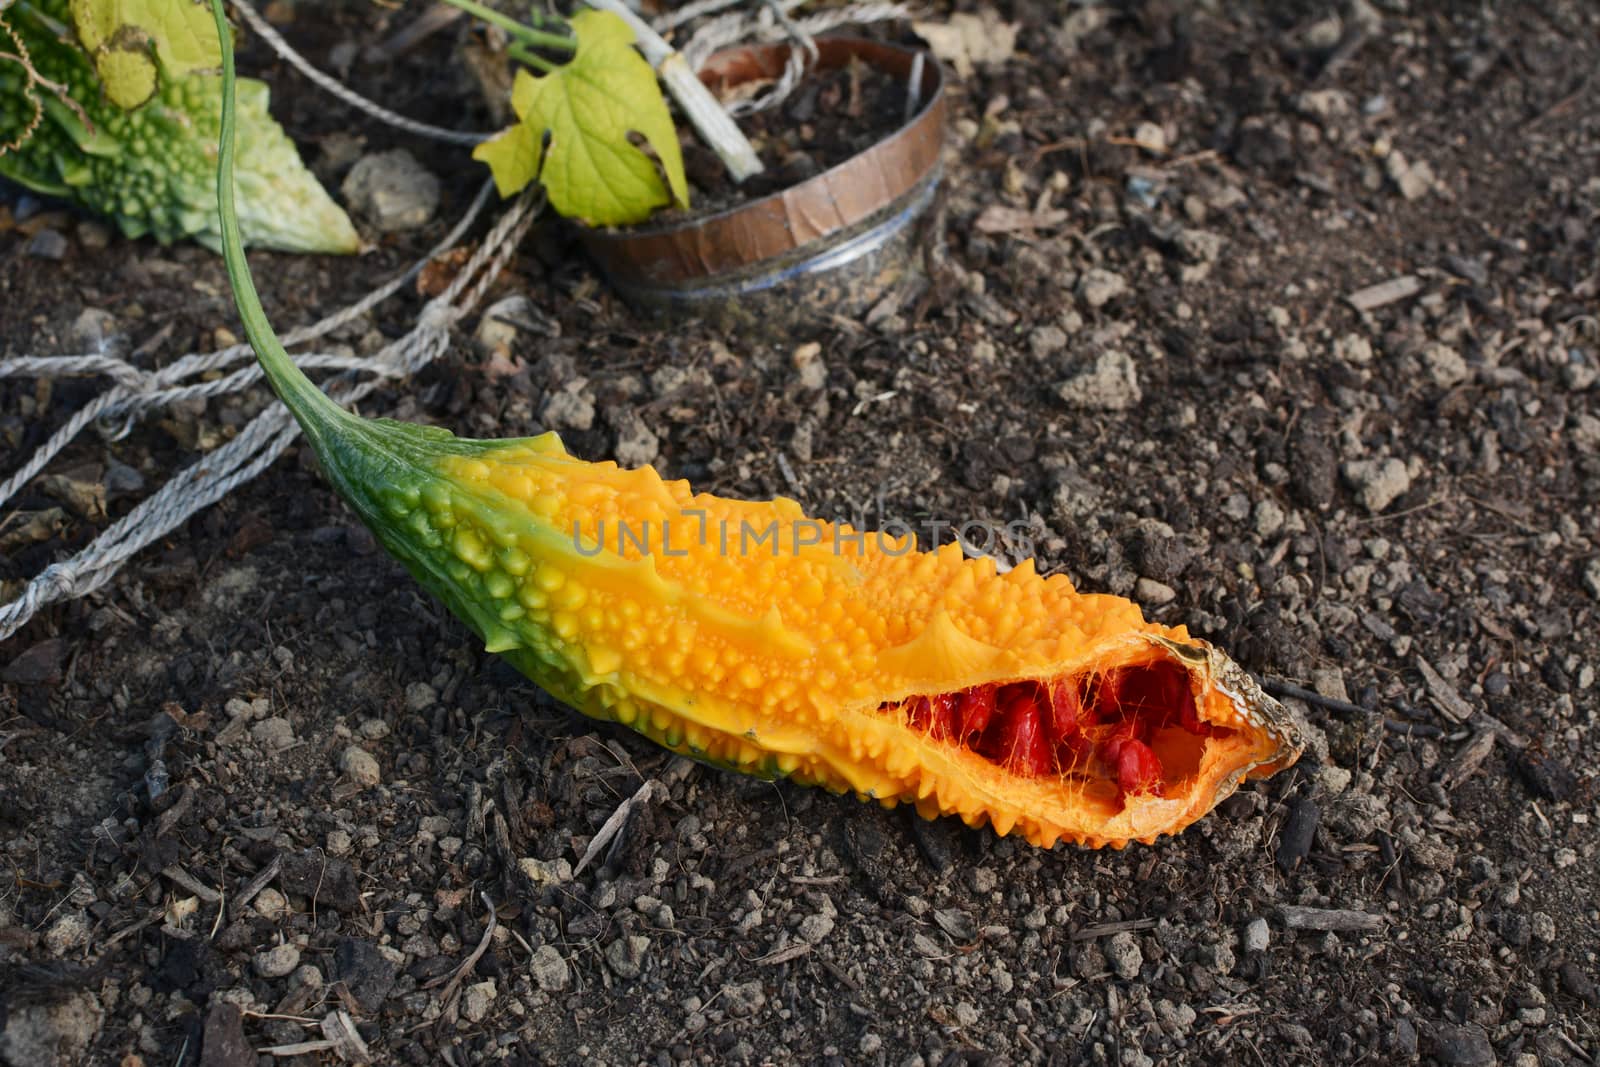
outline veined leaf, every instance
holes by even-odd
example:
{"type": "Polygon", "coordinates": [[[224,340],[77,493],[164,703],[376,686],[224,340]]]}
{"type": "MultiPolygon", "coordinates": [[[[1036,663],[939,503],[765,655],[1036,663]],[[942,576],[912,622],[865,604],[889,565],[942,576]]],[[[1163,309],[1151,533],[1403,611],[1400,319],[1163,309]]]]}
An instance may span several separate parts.
{"type": "Polygon", "coordinates": [[[157,58],[166,75],[177,78],[199,70],[216,68],[221,61],[217,32],[207,5],[189,0],[71,0],[71,12],[80,41],[92,57],[110,100],[125,109],[135,108],[153,96],[157,85],[157,58]]]}
{"type": "Polygon", "coordinates": [[[551,203],[559,213],[595,225],[623,225],[643,221],[653,210],[671,203],[688,206],[688,190],[674,125],[652,68],[633,48],[633,32],[618,15],[587,9],[570,19],[578,45],[571,61],[537,79],[520,69],[512,93],[512,105],[521,122],[476,149],[473,156],[489,165],[502,196],[509,196],[535,179],[542,180],[551,203]],[[630,140],[630,134],[639,134],[655,153],[655,160],[630,140]]]}

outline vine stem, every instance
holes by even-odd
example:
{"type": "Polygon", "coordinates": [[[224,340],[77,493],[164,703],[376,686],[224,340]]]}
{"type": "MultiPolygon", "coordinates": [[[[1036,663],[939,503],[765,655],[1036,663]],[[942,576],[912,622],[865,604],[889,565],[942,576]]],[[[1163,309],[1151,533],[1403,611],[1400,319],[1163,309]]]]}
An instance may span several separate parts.
{"type": "Polygon", "coordinates": [[[573,38],[536,29],[507,16],[473,0],[445,0],[449,4],[505,31],[515,39],[529,45],[552,48],[568,52],[576,51],[576,42],[573,38]]]}
{"type": "Polygon", "coordinates": [[[222,250],[227,272],[247,338],[257,353],[264,375],[313,443],[320,446],[338,427],[354,418],[313,384],[290,358],[268,321],[245,257],[235,201],[236,107],[236,67],[231,32],[221,0],[210,0],[218,32],[222,65],[222,98],[217,180],[222,250]]]}

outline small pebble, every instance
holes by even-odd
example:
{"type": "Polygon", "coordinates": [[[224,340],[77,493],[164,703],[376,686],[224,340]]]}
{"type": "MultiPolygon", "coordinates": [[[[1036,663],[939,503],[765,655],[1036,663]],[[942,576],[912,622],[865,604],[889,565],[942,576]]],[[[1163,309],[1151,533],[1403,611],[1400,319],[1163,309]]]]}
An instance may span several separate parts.
{"type": "Polygon", "coordinates": [[[467,986],[463,993],[461,1005],[461,1015],[472,1023],[481,1022],[488,1014],[497,995],[497,989],[495,980],[491,979],[467,986]]]}
{"type": "Polygon", "coordinates": [[[57,261],[61,260],[67,251],[68,243],[65,237],[54,229],[46,228],[37,232],[27,245],[27,253],[36,258],[57,261]]]}
{"type": "Polygon", "coordinates": [[[559,992],[569,988],[571,976],[568,963],[558,950],[547,943],[535,950],[530,961],[530,970],[536,984],[545,992],[559,992]]]}
{"type": "Polygon", "coordinates": [[[424,167],[404,148],[365,156],[356,162],[342,184],[341,191],[353,210],[368,220],[378,232],[389,233],[416,229],[428,224],[438,207],[441,196],[441,184],[438,178],[424,167]]]}
{"type": "Polygon", "coordinates": [[[52,923],[43,936],[43,946],[51,956],[61,957],[73,952],[88,942],[89,926],[82,913],[73,912],[61,916],[52,923]]]}
{"type": "Polygon", "coordinates": [[[1261,917],[1256,917],[1246,924],[1242,938],[1242,948],[1247,953],[1264,952],[1270,945],[1270,928],[1266,920],[1261,917]]]}
{"type": "Polygon", "coordinates": [[[1358,498],[1369,513],[1380,513],[1410,488],[1410,477],[1405,464],[1395,457],[1379,460],[1357,460],[1344,465],[1344,475],[1347,483],[1356,491],[1358,498]]]}
{"type": "Polygon", "coordinates": [[[1130,981],[1138,977],[1144,961],[1142,950],[1132,933],[1125,931],[1113,935],[1107,942],[1103,951],[1114,972],[1122,979],[1130,981]]]}
{"type": "Polygon", "coordinates": [[[288,720],[280,716],[272,716],[257,723],[251,730],[251,735],[256,744],[270,753],[281,752],[293,746],[295,742],[293,730],[288,720]]]}
{"type": "Polygon", "coordinates": [[[281,944],[255,954],[252,961],[255,972],[261,977],[271,979],[286,977],[295,971],[300,965],[300,951],[294,944],[281,944]]]}
{"type": "Polygon", "coordinates": [[[268,887],[260,891],[253,902],[252,906],[256,913],[267,920],[276,921],[287,917],[290,913],[290,908],[287,900],[281,892],[274,888],[268,887]]]}
{"type": "Polygon", "coordinates": [[[1128,291],[1127,281],[1119,274],[1100,268],[1094,268],[1085,272],[1078,285],[1078,294],[1090,308],[1100,308],[1128,291]]]}
{"type": "Polygon", "coordinates": [[[380,770],[377,760],[369,753],[358,746],[352,745],[345,748],[340,758],[340,769],[347,779],[359,786],[366,788],[377,785],[380,780],[380,770]]]}

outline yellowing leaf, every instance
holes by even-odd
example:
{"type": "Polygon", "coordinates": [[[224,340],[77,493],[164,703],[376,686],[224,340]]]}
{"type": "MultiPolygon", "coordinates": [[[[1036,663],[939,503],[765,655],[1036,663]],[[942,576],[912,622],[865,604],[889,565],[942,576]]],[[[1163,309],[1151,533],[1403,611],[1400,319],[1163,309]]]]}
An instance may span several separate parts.
{"type": "Polygon", "coordinates": [[[655,209],[671,203],[688,206],[688,190],[675,128],[651,66],[633,49],[633,32],[618,15],[587,9],[570,19],[578,43],[571,61],[538,79],[519,70],[512,94],[512,107],[522,122],[476,148],[473,156],[489,165],[501,194],[507,197],[535,179],[542,181],[552,206],[563,215],[601,226],[630,224],[644,220],[655,209]],[[641,136],[655,154],[655,160],[629,139],[631,133],[641,136]]]}
{"type": "MultiPolygon", "coordinates": [[[[498,190],[503,198],[512,196],[538,177],[538,146],[529,135],[525,127],[517,125],[476,146],[472,157],[489,165],[498,190]]],[[[518,70],[519,79],[526,76],[524,72],[518,70]]]]}
{"type": "Polygon", "coordinates": [[[146,102],[154,92],[157,84],[157,59],[167,77],[180,77],[199,70],[215,68],[220,64],[220,51],[215,23],[208,5],[190,0],[71,0],[71,11],[80,41],[93,58],[110,100],[127,110],[146,102]]]}

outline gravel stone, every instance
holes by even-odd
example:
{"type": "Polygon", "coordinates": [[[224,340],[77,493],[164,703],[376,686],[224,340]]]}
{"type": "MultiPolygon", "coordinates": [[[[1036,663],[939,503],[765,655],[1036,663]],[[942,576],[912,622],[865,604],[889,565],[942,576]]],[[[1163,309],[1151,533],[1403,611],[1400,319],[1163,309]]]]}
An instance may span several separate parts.
{"type": "Polygon", "coordinates": [[[1137,405],[1142,397],[1134,362],[1126,352],[1114,349],[1100,353],[1092,368],[1061,383],[1057,388],[1057,395],[1071,408],[1084,410],[1123,411],[1137,405]]]}
{"type": "Polygon", "coordinates": [[[568,383],[565,387],[549,395],[542,409],[541,418],[553,428],[581,431],[589,430],[593,425],[595,417],[594,395],[587,389],[587,380],[580,378],[568,383]]]}
{"type": "Polygon", "coordinates": [[[89,925],[85,916],[78,912],[71,912],[58,917],[43,934],[43,946],[48,954],[55,957],[64,957],[76,951],[87,943],[89,935],[89,925]]]}
{"type": "Polygon", "coordinates": [[[253,969],[261,977],[271,979],[285,977],[293,973],[300,964],[300,950],[293,944],[285,943],[255,954],[252,960],[253,969]]]}
{"type": "Polygon", "coordinates": [[[766,997],[761,981],[748,981],[741,983],[727,983],[722,986],[720,992],[722,1000],[729,1015],[736,1018],[744,1018],[756,1015],[766,1004],[766,997]]]}
{"type": "Polygon", "coordinates": [[[464,1018],[473,1023],[481,1022],[489,1013],[497,996],[496,982],[492,979],[465,987],[461,1003],[461,1013],[464,1018]]]}
{"type": "Polygon", "coordinates": [[[416,713],[426,711],[432,708],[438,702],[438,694],[432,685],[425,682],[413,682],[406,687],[405,694],[406,707],[409,712],[416,713]]]}
{"type": "Polygon", "coordinates": [[[1256,917],[1249,921],[1244,928],[1241,940],[1242,950],[1247,953],[1256,953],[1265,951],[1269,946],[1271,937],[1269,925],[1264,917],[1256,917]]]}
{"type": "Polygon", "coordinates": [[[1099,308],[1128,292],[1128,284],[1122,275],[1102,268],[1095,268],[1085,272],[1078,285],[1078,294],[1090,308],[1099,308]]]}
{"type": "Polygon", "coordinates": [[[1103,951],[1108,963],[1120,978],[1130,981],[1138,977],[1144,961],[1143,953],[1137,940],[1132,933],[1124,931],[1114,934],[1108,939],[1103,951]]]}
{"type": "Polygon", "coordinates": [[[1273,537],[1282,529],[1285,521],[1285,515],[1281,506],[1272,498],[1264,498],[1256,504],[1254,512],[1254,529],[1257,536],[1263,540],[1273,537]]]}
{"type": "Polygon", "coordinates": [[[287,719],[280,716],[274,716],[263,720],[251,728],[251,735],[256,744],[269,753],[278,753],[295,745],[295,736],[291,725],[287,719]]]}
{"type": "Polygon", "coordinates": [[[288,917],[291,911],[288,901],[280,891],[270,886],[261,890],[252,903],[253,910],[262,917],[270,921],[278,921],[288,917]]]}
{"type": "Polygon", "coordinates": [[[653,463],[659,455],[660,441],[634,407],[616,408],[608,414],[608,420],[617,433],[617,439],[614,448],[614,458],[619,465],[626,468],[642,467],[653,463]]]}
{"type": "Polygon", "coordinates": [[[827,365],[821,354],[822,350],[820,343],[812,341],[797,347],[792,356],[792,362],[798,373],[800,386],[807,391],[820,391],[826,386],[828,373],[827,365]]]}
{"type": "Polygon", "coordinates": [[[1471,375],[1464,358],[1455,349],[1447,345],[1434,343],[1423,350],[1421,357],[1425,371],[1434,384],[1442,388],[1450,388],[1464,381],[1471,375]]]}
{"type": "Polygon", "coordinates": [[[1582,574],[1582,584],[1588,594],[1596,600],[1600,602],[1600,557],[1595,557],[1585,563],[1582,574]]]}
{"type": "Polygon", "coordinates": [[[1339,337],[1334,344],[1334,355],[1337,360],[1353,366],[1366,366],[1372,363],[1374,354],[1370,341],[1360,334],[1350,333],[1339,337]]]}
{"type": "Polygon", "coordinates": [[[643,961],[652,941],[647,936],[629,935],[617,939],[610,944],[605,951],[605,958],[608,965],[617,976],[626,979],[638,978],[641,973],[643,961]]]}
{"type": "Polygon", "coordinates": [[[1171,586],[1153,579],[1141,577],[1136,582],[1134,588],[1134,598],[1140,602],[1152,606],[1161,606],[1172,602],[1177,598],[1177,593],[1171,586]]]}
{"type": "Polygon", "coordinates": [[[11,997],[4,1002],[4,1012],[0,1012],[0,1060],[12,1067],[65,1067],[82,1062],[80,1058],[94,1040],[103,1025],[104,1013],[98,997],[86,991],[76,991],[57,996],[11,997]]]}
{"type": "Polygon", "coordinates": [[[568,988],[571,979],[570,968],[566,960],[556,948],[547,944],[535,949],[530,962],[530,969],[533,977],[539,988],[547,992],[560,992],[568,988]]]}
{"type": "Polygon", "coordinates": [[[826,914],[812,914],[802,920],[799,926],[799,934],[802,939],[811,944],[817,944],[827,938],[834,928],[834,919],[826,914]]]}
{"type": "Polygon", "coordinates": [[[339,763],[340,769],[347,779],[364,788],[369,788],[378,784],[381,777],[378,762],[372,755],[358,746],[352,745],[345,748],[341,755],[339,763]]]}
{"type": "Polygon", "coordinates": [[[1439,1026],[1436,1042],[1436,1053],[1440,1062],[1455,1067],[1491,1067],[1498,1061],[1487,1034],[1483,1027],[1473,1023],[1458,1025],[1445,1023],[1439,1026]]]}
{"type": "Polygon", "coordinates": [[[1196,959],[1202,966],[1219,975],[1228,975],[1233,969],[1237,960],[1233,951],[1226,943],[1219,942],[1199,946],[1196,959]]]}
{"type": "Polygon", "coordinates": [[[1031,331],[1028,339],[1029,349],[1037,358],[1048,358],[1064,350],[1067,346],[1069,339],[1065,331],[1055,324],[1046,324],[1031,331]]]}
{"type": "Polygon", "coordinates": [[[1380,460],[1360,460],[1347,463],[1344,468],[1344,475],[1347,482],[1356,492],[1359,500],[1369,513],[1375,514],[1380,513],[1410,488],[1410,478],[1405,464],[1398,459],[1391,457],[1380,460]]]}
{"type": "Polygon", "coordinates": [[[570,862],[564,858],[549,861],[533,858],[524,858],[519,861],[518,866],[520,872],[534,888],[538,889],[565,884],[573,880],[573,872],[570,862]]]}
{"type": "Polygon", "coordinates": [[[27,254],[35,258],[58,261],[64,258],[68,248],[67,239],[59,232],[50,228],[45,228],[38,231],[26,245],[27,254]]]}
{"type": "Polygon", "coordinates": [[[404,148],[364,156],[356,162],[342,184],[341,191],[352,210],[364,218],[380,233],[393,233],[417,229],[427,225],[437,210],[441,196],[441,181],[404,148]]]}

